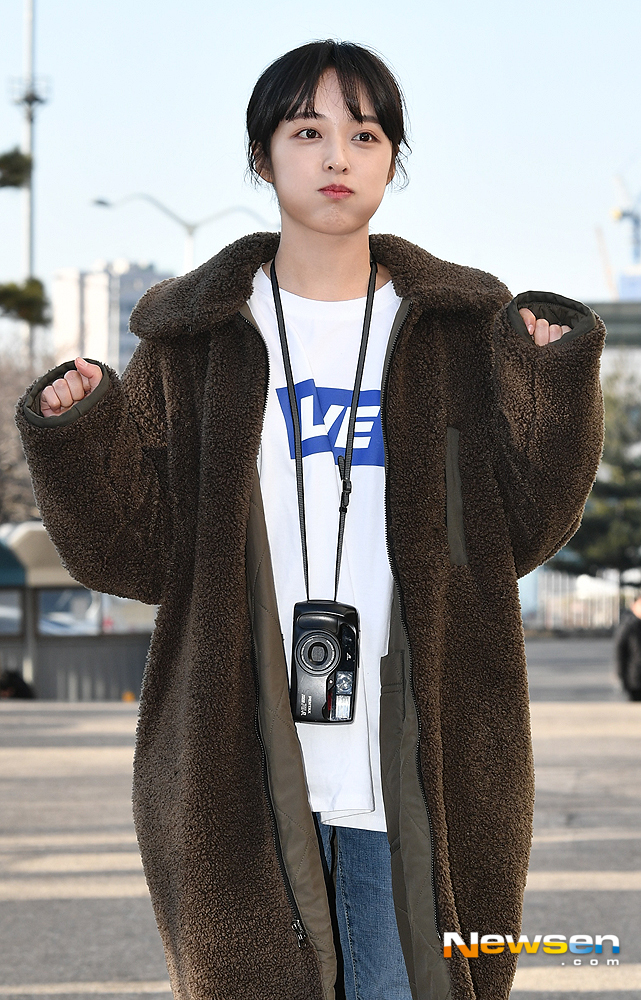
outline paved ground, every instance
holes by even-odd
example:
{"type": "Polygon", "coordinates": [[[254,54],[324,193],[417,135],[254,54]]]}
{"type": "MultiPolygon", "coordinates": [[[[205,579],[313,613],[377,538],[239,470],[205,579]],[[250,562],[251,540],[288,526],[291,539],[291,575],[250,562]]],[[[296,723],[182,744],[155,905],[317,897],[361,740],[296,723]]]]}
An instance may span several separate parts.
{"type": "Polygon", "coordinates": [[[612,650],[612,640],[607,638],[581,639],[577,638],[553,639],[528,639],[527,648],[531,701],[626,701],[615,672],[612,650]]]}
{"type": "MultiPolygon", "coordinates": [[[[166,998],[168,990],[164,961],[138,857],[130,812],[131,762],[136,706],[102,703],[71,704],[0,702],[0,997],[51,996],[77,998],[103,996],[166,998]]],[[[641,705],[623,701],[609,665],[609,641],[542,640],[528,642],[537,782],[535,835],[523,930],[528,934],[616,934],[621,940],[620,966],[607,967],[608,945],[595,968],[584,955],[580,968],[571,964],[575,956],[527,955],[521,958],[513,1000],[578,1000],[588,992],[602,1000],[631,1000],[641,995],[641,765],[641,705]]]]}
{"type": "Polygon", "coordinates": [[[571,964],[581,956],[532,955],[521,958],[513,995],[514,1000],[569,1000],[589,993],[603,1000],[637,999],[641,994],[641,765],[641,704],[627,702],[614,672],[611,639],[530,639],[527,644],[536,773],[535,833],[525,905],[523,932],[529,934],[616,934],[620,940],[619,968],[604,965],[611,954],[583,956],[580,968],[571,964]],[[599,967],[588,964],[598,957],[599,967]]]}
{"type": "MultiPolygon", "coordinates": [[[[156,993],[165,997],[166,968],[141,869],[131,818],[130,796],[132,751],[137,706],[108,703],[21,703],[0,704],[1,775],[0,885],[1,993],[22,997],[41,994],[30,984],[74,984],[73,995],[78,995],[75,984],[138,983],[147,987],[156,983],[156,993]]],[[[83,989],[80,996],[99,991],[96,986],[83,989]]],[[[141,986],[131,987],[131,997],[137,997],[141,986]]],[[[44,995],[58,995],[50,988],[44,995]]]]}

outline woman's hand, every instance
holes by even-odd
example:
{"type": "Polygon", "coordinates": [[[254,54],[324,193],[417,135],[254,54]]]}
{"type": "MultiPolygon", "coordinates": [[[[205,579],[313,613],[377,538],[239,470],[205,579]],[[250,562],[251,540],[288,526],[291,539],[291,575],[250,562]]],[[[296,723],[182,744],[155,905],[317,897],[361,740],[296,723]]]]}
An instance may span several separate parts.
{"type": "Polygon", "coordinates": [[[98,365],[92,364],[79,357],[74,361],[76,368],[67,372],[64,377],[56,380],[42,391],[40,403],[41,412],[43,417],[58,416],[68,411],[74,404],[88,395],[97,387],[102,378],[102,370],[98,365]]]}
{"type": "Polygon", "coordinates": [[[570,331],[571,327],[564,325],[550,325],[545,319],[536,319],[532,311],[526,308],[521,308],[519,312],[526,326],[536,345],[543,346],[549,343],[560,339],[563,334],[570,331]]]}

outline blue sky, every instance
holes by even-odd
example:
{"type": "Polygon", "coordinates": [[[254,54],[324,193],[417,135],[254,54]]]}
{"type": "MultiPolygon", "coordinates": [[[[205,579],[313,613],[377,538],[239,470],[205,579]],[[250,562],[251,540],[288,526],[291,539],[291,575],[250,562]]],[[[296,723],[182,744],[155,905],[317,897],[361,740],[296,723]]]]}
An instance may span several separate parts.
{"type": "MultiPolygon", "coordinates": [[[[407,0],[401,5],[368,0],[319,7],[290,0],[256,4],[207,3],[202,0],[113,0],[105,4],[78,0],[37,0],[37,71],[51,82],[51,100],[39,113],[36,140],[37,273],[48,282],[56,267],[90,267],[95,260],[122,257],[151,262],[172,274],[182,269],[182,231],[149,206],[135,202],[109,212],[91,206],[94,197],[118,198],[136,191],[151,193],[191,220],[241,202],[275,221],[278,214],[268,192],[255,190],[244,178],[244,110],[253,85],[261,70],[280,53],[314,38],[331,36],[365,43],[381,51],[398,75],[407,96],[413,152],[408,163],[408,189],[387,196],[371,228],[394,232],[447,259],[484,268],[500,276],[515,291],[541,287],[592,301],[609,297],[594,230],[601,224],[615,271],[630,263],[630,226],[612,221],[610,211],[619,199],[613,177],[622,173],[634,194],[641,190],[640,73],[641,4],[636,0],[542,0],[538,3],[496,0],[407,0]]],[[[9,80],[22,74],[22,0],[0,0],[0,67],[4,78],[0,108],[0,152],[20,140],[20,111],[10,103],[9,80]]],[[[0,282],[21,278],[20,193],[0,189],[0,282]]],[[[250,219],[237,215],[201,230],[196,239],[196,263],[207,259],[227,243],[255,227],[250,219]]]]}

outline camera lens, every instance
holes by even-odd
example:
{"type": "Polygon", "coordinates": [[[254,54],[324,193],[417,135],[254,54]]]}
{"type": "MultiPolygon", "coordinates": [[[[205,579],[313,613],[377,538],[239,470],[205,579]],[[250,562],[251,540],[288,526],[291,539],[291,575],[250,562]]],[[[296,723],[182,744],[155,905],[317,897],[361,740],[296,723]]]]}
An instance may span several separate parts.
{"type": "Polygon", "coordinates": [[[340,657],[340,648],[336,640],[330,634],[316,632],[304,634],[298,642],[295,653],[297,659],[301,666],[311,672],[328,672],[340,657]]]}
{"type": "Polygon", "coordinates": [[[309,652],[310,660],[316,665],[321,665],[327,658],[328,652],[326,646],[320,643],[316,643],[310,647],[309,652]]]}

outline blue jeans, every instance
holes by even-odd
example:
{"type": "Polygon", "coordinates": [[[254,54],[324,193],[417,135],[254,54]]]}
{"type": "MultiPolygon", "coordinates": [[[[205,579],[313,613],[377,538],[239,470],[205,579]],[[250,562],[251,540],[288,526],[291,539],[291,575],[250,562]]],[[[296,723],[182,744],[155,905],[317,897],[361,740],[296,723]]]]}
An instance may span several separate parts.
{"type": "Polygon", "coordinates": [[[334,927],[339,968],[336,1000],[397,1000],[411,1000],[411,993],[397,929],[392,895],[390,853],[387,835],[383,832],[323,825],[315,813],[316,825],[323,851],[324,867],[334,927]],[[341,988],[344,979],[344,994],[341,988]]]}

